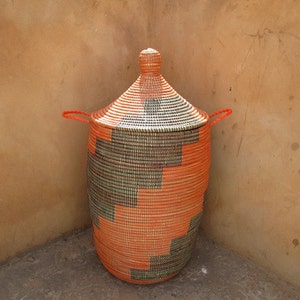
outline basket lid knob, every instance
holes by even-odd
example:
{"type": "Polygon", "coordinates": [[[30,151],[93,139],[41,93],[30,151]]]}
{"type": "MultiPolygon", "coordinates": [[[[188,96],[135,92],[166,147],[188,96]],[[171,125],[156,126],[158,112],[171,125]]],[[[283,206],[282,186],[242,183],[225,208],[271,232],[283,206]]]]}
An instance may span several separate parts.
{"type": "Polygon", "coordinates": [[[161,57],[160,53],[156,50],[151,48],[148,48],[141,51],[139,57],[139,63],[141,71],[141,73],[160,73],[161,61],[161,57]]]}

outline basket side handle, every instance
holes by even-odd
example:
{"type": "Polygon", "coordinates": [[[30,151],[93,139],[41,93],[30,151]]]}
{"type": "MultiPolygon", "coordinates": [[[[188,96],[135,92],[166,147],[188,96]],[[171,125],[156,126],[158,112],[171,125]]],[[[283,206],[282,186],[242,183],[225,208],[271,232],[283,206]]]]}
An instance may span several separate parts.
{"type": "Polygon", "coordinates": [[[209,117],[210,119],[218,115],[220,115],[220,116],[216,118],[212,121],[209,124],[211,128],[213,126],[223,119],[228,116],[232,113],[232,109],[226,108],[228,109],[225,109],[219,110],[209,115],[209,117]]]}
{"type": "Polygon", "coordinates": [[[90,114],[84,111],[76,110],[71,110],[69,111],[65,111],[62,113],[62,117],[67,118],[65,119],[70,119],[79,121],[85,123],[90,123],[90,120],[86,118],[82,117],[83,116],[88,117],[90,117],[90,114]],[[79,115],[83,115],[81,116],[77,116],[79,115]]]}

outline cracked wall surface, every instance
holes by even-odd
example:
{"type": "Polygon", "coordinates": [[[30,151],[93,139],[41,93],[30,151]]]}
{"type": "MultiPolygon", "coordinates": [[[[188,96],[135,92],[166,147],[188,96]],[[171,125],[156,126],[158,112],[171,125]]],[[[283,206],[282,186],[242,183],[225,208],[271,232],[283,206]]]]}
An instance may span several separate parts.
{"type": "Polygon", "coordinates": [[[300,58],[299,54],[300,34],[299,3],[294,1],[186,1],[163,1],[156,5],[154,14],[157,20],[154,32],[160,32],[161,38],[154,41],[154,47],[160,49],[162,56],[167,58],[163,67],[163,71],[170,83],[175,86],[180,93],[194,104],[210,113],[225,107],[232,107],[233,114],[212,128],[212,160],[210,181],[204,211],[202,226],[210,237],[250,258],[295,284],[300,284],[300,208],[299,204],[300,190],[300,149],[299,145],[300,127],[299,121],[300,111],[300,87],[298,83],[300,72],[300,58]]]}

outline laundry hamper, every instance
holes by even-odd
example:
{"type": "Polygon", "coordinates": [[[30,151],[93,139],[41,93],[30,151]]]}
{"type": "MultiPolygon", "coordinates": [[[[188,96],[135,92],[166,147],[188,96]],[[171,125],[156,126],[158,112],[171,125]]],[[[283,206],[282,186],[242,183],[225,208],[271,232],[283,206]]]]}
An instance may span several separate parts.
{"type": "Polygon", "coordinates": [[[151,48],[141,51],[139,58],[141,73],[137,80],[116,100],[106,107],[90,114],[82,111],[64,111],[63,117],[88,123],[90,127],[88,146],[88,162],[87,171],[90,212],[93,224],[93,234],[96,251],[102,263],[112,274],[121,279],[132,283],[149,284],[167,280],[181,271],[190,258],[197,234],[202,210],[203,196],[208,184],[210,161],[210,127],[231,113],[230,109],[218,111],[211,115],[193,106],[177,93],[165,80],[160,73],[161,57],[159,52],[151,48]],[[209,118],[217,116],[213,121],[209,118]]]}

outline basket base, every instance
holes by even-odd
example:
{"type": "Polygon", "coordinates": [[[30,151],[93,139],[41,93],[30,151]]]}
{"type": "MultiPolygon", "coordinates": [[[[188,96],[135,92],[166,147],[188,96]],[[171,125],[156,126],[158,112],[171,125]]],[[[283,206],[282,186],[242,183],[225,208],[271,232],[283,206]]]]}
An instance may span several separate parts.
{"type": "Polygon", "coordinates": [[[158,283],[166,281],[176,276],[180,273],[180,271],[163,278],[159,279],[149,280],[140,280],[132,279],[128,276],[116,271],[116,270],[111,268],[102,261],[99,255],[98,256],[99,260],[108,272],[115,277],[123,281],[133,284],[145,285],[149,285],[158,283]]]}

